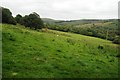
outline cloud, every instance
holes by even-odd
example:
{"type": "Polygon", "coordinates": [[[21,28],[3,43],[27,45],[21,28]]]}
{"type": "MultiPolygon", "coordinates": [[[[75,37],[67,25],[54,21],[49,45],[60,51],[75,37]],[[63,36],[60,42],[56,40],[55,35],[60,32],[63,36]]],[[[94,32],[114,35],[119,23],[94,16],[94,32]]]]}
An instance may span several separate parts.
{"type": "Polygon", "coordinates": [[[2,6],[5,7],[9,8],[13,13],[14,16],[18,14],[20,14],[24,15],[29,14],[33,12],[37,12],[42,17],[47,17],[55,19],[62,19],[66,20],[73,19],[92,19],[94,18],[99,19],[116,18],[117,18],[118,14],[118,1],[120,0],[8,0],[4,1],[6,0],[1,0],[0,2],[2,2],[2,6]]]}

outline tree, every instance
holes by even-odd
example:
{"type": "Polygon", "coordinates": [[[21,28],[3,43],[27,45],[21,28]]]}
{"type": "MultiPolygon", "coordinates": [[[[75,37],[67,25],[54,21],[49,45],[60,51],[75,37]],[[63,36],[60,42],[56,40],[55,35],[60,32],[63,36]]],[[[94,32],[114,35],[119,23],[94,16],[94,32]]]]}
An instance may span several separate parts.
{"type": "Polygon", "coordinates": [[[23,17],[19,14],[17,15],[16,15],[15,19],[17,23],[22,24],[23,24],[23,17]]]}
{"type": "Polygon", "coordinates": [[[29,15],[27,15],[23,18],[24,22],[23,24],[27,27],[30,27],[32,30],[32,28],[36,30],[37,29],[41,29],[43,26],[44,28],[44,26],[43,22],[38,14],[34,12],[35,13],[33,13],[29,15]]]}
{"type": "Polygon", "coordinates": [[[27,15],[26,14],[23,18],[23,25],[26,27],[30,27],[30,25],[29,16],[27,15]]]}
{"type": "Polygon", "coordinates": [[[11,11],[9,9],[5,8],[2,7],[2,23],[14,24],[15,26],[16,22],[13,16],[12,15],[11,11]]]}

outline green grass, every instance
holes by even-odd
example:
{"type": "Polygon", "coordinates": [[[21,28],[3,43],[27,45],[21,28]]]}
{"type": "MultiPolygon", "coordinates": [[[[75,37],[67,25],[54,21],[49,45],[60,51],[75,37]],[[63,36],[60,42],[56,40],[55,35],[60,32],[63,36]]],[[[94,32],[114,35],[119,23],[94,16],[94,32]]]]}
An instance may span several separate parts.
{"type": "Polygon", "coordinates": [[[118,77],[118,58],[116,57],[118,54],[118,45],[114,44],[110,41],[105,40],[97,38],[70,33],[68,33],[52,30],[48,30],[46,33],[44,30],[38,31],[28,29],[23,26],[17,25],[12,25],[4,24],[2,25],[3,43],[3,51],[2,56],[3,54],[3,78],[114,78],[118,77]]]}

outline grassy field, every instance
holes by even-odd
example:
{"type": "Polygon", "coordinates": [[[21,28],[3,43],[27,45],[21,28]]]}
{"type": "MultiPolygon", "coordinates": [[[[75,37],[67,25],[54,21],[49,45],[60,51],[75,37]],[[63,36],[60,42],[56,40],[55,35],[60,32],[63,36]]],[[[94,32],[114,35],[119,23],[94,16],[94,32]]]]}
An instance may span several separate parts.
{"type": "Polygon", "coordinates": [[[16,26],[12,25],[4,24],[2,25],[3,43],[3,54],[2,52],[3,58],[3,78],[117,78],[118,76],[118,56],[117,58],[118,52],[118,45],[114,44],[110,41],[105,40],[97,38],[86,36],[81,35],[79,34],[67,33],[53,30],[49,30],[45,31],[44,29],[39,31],[31,30],[19,25],[16,26]]]}

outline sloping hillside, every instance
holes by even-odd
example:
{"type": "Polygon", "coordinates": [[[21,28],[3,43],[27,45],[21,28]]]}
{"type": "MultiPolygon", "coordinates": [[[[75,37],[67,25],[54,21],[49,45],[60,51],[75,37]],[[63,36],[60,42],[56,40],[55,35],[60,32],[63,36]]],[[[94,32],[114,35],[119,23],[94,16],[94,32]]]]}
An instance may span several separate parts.
{"type": "Polygon", "coordinates": [[[60,31],[69,32],[80,34],[89,36],[96,37],[109,40],[114,42],[115,43],[120,44],[119,37],[120,33],[119,35],[118,26],[119,23],[117,19],[109,19],[101,20],[97,19],[99,20],[95,19],[97,20],[87,19],[89,20],[85,19],[87,20],[76,20],[64,21],[60,21],[54,22],[57,20],[53,20],[52,19],[53,23],[49,23],[51,22],[47,20],[44,21],[46,25],[47,28],[60,31]],[[117,43],[116,41],[117,39],[117,43]]]}
{"type": "Polygon", "coordinates": [[[17,25],[12,25],[4,24],[2,25],[3,43],[3,78],[111,78],[115,77],[114,78],[118,77],[118,56],[117,58],[118,50],[118,45],[114,44],[110,41],[105,40],[97,38],[85,36],[78,34],[68,33],[52,30],[41,30],[37,31],[28,29],[23,26],[17,25]]]}

